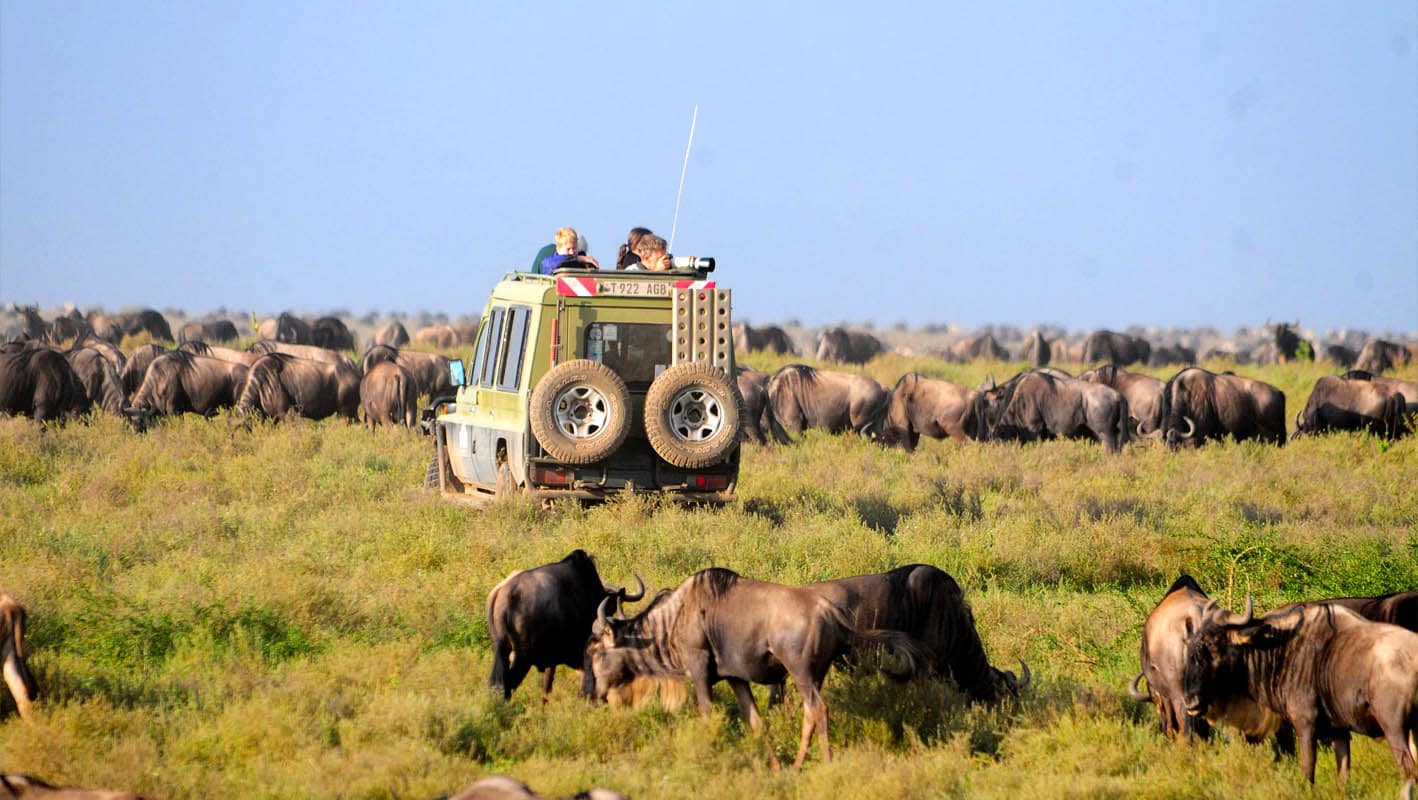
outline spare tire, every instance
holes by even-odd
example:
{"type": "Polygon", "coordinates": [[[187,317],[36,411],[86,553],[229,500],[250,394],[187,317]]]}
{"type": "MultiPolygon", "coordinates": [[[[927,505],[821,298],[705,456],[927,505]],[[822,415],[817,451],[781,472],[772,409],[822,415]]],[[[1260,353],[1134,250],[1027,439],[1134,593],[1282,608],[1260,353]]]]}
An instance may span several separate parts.
{"type": "Polygon", "coordinates": [[[655,452],[668,463],[683,469],[699,469],[723,462],[738,444],[744,411],[743,400],[736,386],[717,368],[705,363],[685,363],[668,368],[651,384],[645,401],[645,427],[647,436],[655,452]]]}
{"type": "Polygon", "coordinates": [[[558,365],[545,374],[534,389],[530,401],[530,420],[533,433],[544,450],[553,458],[566,464],[581,465],[603,460],[619,449],[629,432],[631,417],[629,392],[623,380],[611,369],[598,362],[586,359],[577,359],[558,365]]]}

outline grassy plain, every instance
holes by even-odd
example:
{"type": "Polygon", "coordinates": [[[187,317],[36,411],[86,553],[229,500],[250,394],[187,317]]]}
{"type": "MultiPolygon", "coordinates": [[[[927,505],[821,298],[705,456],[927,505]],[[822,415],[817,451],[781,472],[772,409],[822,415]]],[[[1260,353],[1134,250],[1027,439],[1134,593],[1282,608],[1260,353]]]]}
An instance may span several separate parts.
{"type": "MultiPolygon", "coordinates": [[[[224,420],[177,419],[137,437],[111,417],[42,432],[23,419],[0,419],[0,585],[31,609],[30,663],[44,691],[35,724],[0,718],[0,770],[29,772],[56,782],[134,789],[159,797],[431,798],[492,772],[513,775],[551,796],[601,784],[637,798],[846,797],[1335,797],[1333,758],[1322,752],[1315,791],[1302,784],[1296,764],[1226,735],[1207,745],[1183,746],[1160,738],[1151,709],[1128,700],[1142,620],[1178,572],[1189,571],[1212,593],[1236,605],[1251,591],[1262,609],[1296,599],[1418,588],[1418,443],[1339,434],[1278,448],[1234,443],[1175,453],[1143,443],[1110,458],[1094,444],[964,445],[926,440],[915,454],[885,450],[859,438],[810,435],[797,446],[746,450],[738,503],[722,509],[687,509],[636,498],[589,508],[506,502],[481,510],[450,504],[418,488],[430,453],[428,440],[400,430],[375,432],[332,421],[235,426],[224,420]],[[576,674],[561,670],[551,703],[542,705],[530,680],[507,705],[491,699],[484,596],[509,571],[555,560],[578,546],[592,552],[608,582],[628,581],[638,571],[652,588],[671,587],[699,568],[719,564],[760,579],[798,583],[923,561],[941,566],[964,585],[992,660],[1011,669],[1027,658],[1036,680],[1019,704],[995,710],[969,708],[942,683],[897,686],[878,677],[834,672],[827,682],[836,760],[824,765],[815,749],[802,773],[769,771],[765,747],[791,758],[801,713],[795,699],[770,713],[767,741],[750,735],[721,684],[713,716],[587,706],[577,695],[576,674]]],[[[1356,740],[1349,797],[1392,797],[1399,780],[1387,748],[1356,740]]],[[[956,365],[886,356],[864,370],[888,385],[909,368],[974,385],[988,372],[1004,378],[1018,365],[956,365]]],[[[1323,365],[1240,368],[1285,390],[1292,420],[1323,365]]],[[[765,370],[782,361],[748,358],[765,370]]]]}

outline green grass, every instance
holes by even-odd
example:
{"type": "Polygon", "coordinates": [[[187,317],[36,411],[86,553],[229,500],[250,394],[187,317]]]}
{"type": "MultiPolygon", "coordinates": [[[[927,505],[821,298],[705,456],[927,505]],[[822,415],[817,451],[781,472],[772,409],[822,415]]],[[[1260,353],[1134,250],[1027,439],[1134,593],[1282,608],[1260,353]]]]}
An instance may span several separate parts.
{"type": "MultiPolygon", "coordinates": [[[[185,417],[135,437],[118,420],[99,418],[42,432],[24,420],[0,419],[0,585],[30,608],[30,664],[45,693],[31,726],[0,700],[0,768],[81,785],[130,788],[156,796],[426,798],[455,789],[488,772],[512,774],[551,796],[602,784],[636,797],[1334,797],[1334,760],[1323,751],[1313,795],[1294,764],[1229,737],[1190,748],[1161,739],[1151,710],[1127,699],[1143,618],[1179,571],[1189,571],[1213,594],[1238,605],[1252,592],[1261,608],[1323,595],[1379,593],[1418,585],[1418,445],[1347,434],[1304,440],[1282,449],[1234,443],[1178,453],[1143,444],[1110,457],[1089,442],[965,446],[926,440],[915,454],[884,450],[858,438],[809,435],[798,446],[746,450],[739,502],[723,509],[686,509],[637,497],[590,508],[508,501],[480,511],[445,502],[420,489],[429,441],[404,431],[371,432],[335,421],[243,427],[185,417]],[[966,707],[950,686],[834,672],[827,682],[836,760],[824,765],[814,748],[804,772],[769,770],[766,747],[789,759],[795,750],[801,709],[795,700],[767,713],[767,736],[749,734],[724,685],[717,688],[714,715],[590,707],[576,695],[577,675],[563,669],[547,705],[530,681],[505,705],[486,691],[490,649],[481,605],[489,588],[510,571],[558,559],[577,546],[594,553],[605,580],[670,587],[700,568],[719,564],[760,579],[797,583],[926,561],[946,569],[965,586],[991,659],[1011,669],[1025,657],[1037,678],[1021,704],[994,710],[966,707]]],[[[1387,749],[1365,738],[1356,743],[1350,797],[1391,797],[1399,782],[1387,749]]],[[[865,370],[888,384],[909,368],[967,383],[1010,375],[1015,365],[952,365],[888,356],[865,370]]],[[[1281,385],[1293,413],[1322,369],[1304,365],[1242,370],[1281,385]]]]}

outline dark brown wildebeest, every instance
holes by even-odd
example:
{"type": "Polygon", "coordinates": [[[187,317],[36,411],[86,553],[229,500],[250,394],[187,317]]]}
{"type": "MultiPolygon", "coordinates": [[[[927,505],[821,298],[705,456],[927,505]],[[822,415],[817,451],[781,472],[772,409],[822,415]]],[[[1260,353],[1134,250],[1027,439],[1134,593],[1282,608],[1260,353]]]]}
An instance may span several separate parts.
{"type": "Polygon", "coordinates": [[[317,347],[338,351],[351,351],[355,349],[354,337],[342,320],[337,317],[325,316],[316,319],[310,323],[311,337],[311,344],[317,347]]]}
{"type": "Polygon", "coordinates": [[[104,356],[121,376],[121,372],[126,363],[126,357],[120,349],[112,343],[89,334],[75,342],[71,349],[88,348],[94,349],[104,356]]]}
{"type": "Polygon", "coordinates": [[[1216,374],[1198,367],[1190,367],[1180,371],[1165,384],[1160,399],[1161,428],[1146,430],[1145,435],[1161,439],[1169,446],[1198,446],[1209,440],[1220,440],[1229,435],[1240,441],[1255,438],[1281,446],[1286,443],[1285,396],[1279,389],[1267,383],[1229,373],[1216,374]]]}
{"type": "Polygon", "coordinates": [[[1347,370],[1353,367],[1358,357],[1358,353],[1351,348],[1341,344],[1322,347],[1319,354],[1319,360],[1335,364],[1347,370]]]}
{"type": "Polygon", "coordinates": [[[38,685],[27,667],[24,640],[26,617],[25,609],[7,594],[0,592],[0,670],[22,720],[33,721],[32,705],[39,697],[38,685]]]}
{"type": "Polygon", "coordinates": [[[1273,328],[1274,360],[1278,363],[1286,363],[1300,359],[1314,361],[1315,353],[1313,343],[1301,338],[1294,330],[1299,324],[1277,323],[1273,328]]]}
{"type": "Polygon", "coordinates": [[[33,305],[23,306],[16,304],[10,307],[22,318],[22,334],[26,339],[48,342],[50,326],[39,313],[37,306],[33,305]]]}
{"type": "MultiPolygon", "coordinates": [[[[1041,367],[1049,364],[1052,356],[1052,349],[1050,343],[1045,339],[1040,331],[1036,329],[1027,336],[1020,350],[1018,358],[1028,363],[1030,367],[1041,367]]],[[[1064,360],[1061,356],[1060,360],[1064,360]]]]}
{"type": "Polygon", "coordinates": [[[881,573],[856,576],[813,583],[806,586],[846,612],[850,625],[859,630],[878,629],[896,631],[917,640],[928,651],[925,666],[930,673],[950,678],[973,702],[996,704],[1007,697],[1016,697],[1030,682],[1029,667],[1021,659],[1022,675],[993,667],[989,662],[975,626],[973,614],[958,583],[947,573],[931,565],[912,564],[881,573]]]}
{"type": "Polygon", "coordinates": [[[829,363],[841,363],[864,364],[887,349],[874,335],[858,331],[850,331],[841,327],[833,327],[823,331],[820,336],[816,357],[821,361],[829,363]]]}
{"type": "Polygon", "coordinates": [[[159,356],[169,352],[164,346],[153,343],[139,346],[128,358],[120,372],[125,397],[131,399],[138,390],[146,376],[147,367],[159,356]]]}
{"type": "Polygon", "coordinates": [[[1418,770],[1418,634],[1395,625],[1372,622],[1342,605],[1321,602],[1303,604],[1254,619],[1248,613],[1239,619],[1219,609],[1209,608],[1199,629],[1189,638],[1183,684],[1187,713],[1204,716],[1211,704],[1237,697],[1249,698],[1294,724],[1302,774],[1313,784],[1317,740],[1329,740],[1334,748],[1340,788],[1348,776],[1351,731],[1386,740],[1405,782],[1403,792],[1412,793],[1418,770]]]}
{"type": "Polygon", "coordinates": [[[183,343],[193,341],[209,342],[224,341],[238,341],[240,335],[234,323],[229,320],[220,319],[204,322],[194,321],[184,324],[178,334],[178,342],[183,343]]]}
{"type": "Polygon", "coordinates": [[[807,428],[815,428],[837,433],[851,430],[866,435],[874,434],[879,426],[890,399],[890,393],[876,381],[865,376],[830,371],[795,364],[782,367],[769,379],[767,388],[775,437],[784,443],[807,428]]]}
{"type": "Polygon", "coordinates": [[[487,623],[492,646],[493,665],[489,684],[507,700],[533,667],[542,671],[543,700],[550,693],[556,666],[566,666],[579,670],[584,664],[585,648],[601,602],[611,600],[618,607],[622,603],[639,601],[644,595],[644,585],[637,575],[638,592],[633,594],[603,583],[590,556],[579,548],[557,562],[511,573],[488,593],[486,604],[487,623]]]}
{"type": "Polygon", "coordinates": [[[418,394],[435,398],[455,393],[449,367],[450,359],[438,354],[404,349],[400,350],[389,346],[377,345],[368,350],[361,359],[359,366],[360,371],[366,373],[379,363],[393,361],[406,369],[414,378],[418,394]]]}
{"type": "Polygon", "coordinates": [[[32,776],[18,773],[0,774],[0,800],[11,798],[22,800],[147,800],[142,795],[124,791],[95,790],[72,787],[57,787],[32,776]]]}
{"type": "MultiPolygon", "coordinates": [[[[1324,599],[1312,602],[1329,603],[1343,606],[1371,621],[1396,625],[1418,633],[1418,590],[1405,590],[1384,595],[1369,597],[1344,597],[1324,599]]],[[[1289,604],[1273,610],[1270,614],[1274,615],[1288,610],[1298,604],[1289,604]]]]}
{"type": "Polygon", "coordinates": [[[1001,361],[1008,360],[1009,356],[1008,351],[1002,347],[991,333],[985,332],[970,338],[958,340],[950,346],[948,353],[950,360],[961,363],[966,363],[978,360],[996,360],[1001,361]]]}
{"type": "Polygon", "coordinates": [[[124,334],[121,327],[114,318],[96,310],[89,313],[86,318],[94,337],[114,345],[119,344],[124,334]]]}
{"type": "Polygon", "coordinates": [[[415,379],[409,371],[395,362],[387,361],[376,365],[361,378],[359,389],[360,399],[365,414],[366,424],[371,428],[381,425],[401,425],[411,428],[416,424],[418,413],[418,389],[415,379]]]}
{"type": "Polygon", "coordinates": [[[413,342],[423,346],[441,349],[449,349],[458,345],[459,341],[458,333],[449,324],[424,327],[418,330],[414,335],[413,342]]]}
{"type": "Polygon", "coordinates": [[[1147,363],[1151,353],[1151,346],[1145,339],[1104,329],[1096,331],[1089,335],[1083,346],[1080,361],[1086,363],[1106,362],[1121,366],[1126,366],[1133,363],[1147,363]]]}
{"type": "Polygon", "coordinates": [[[583,693],[602,701],[612,687],[628,685],[636,676],[691,677],[701,715],[710,714],[712,684],[727,679],[753,732],[763,727],[750,684],[777,685],[790,675],[804,703],[802,730],[795,768],[803,765],[813,733],[817,731],[824,761],[830,761],[827,707],[820,690],[832,662],[856,646],[882,646],[892,651],[906,663],[905,675],[914,674],[927,657],[924,647],[910,637],[895,631],[855,630],[846,614],[811,588],[753,581],[724,568],[709,568],[692,575],[671,592],[661,592],[643,612],[630,619],[607,616],[608,599],[601,604],[586,651],[583,678],[583,693]]]}
{"type": "Polygon", "coordinates": [[[138,311],[116,314],[110,318],[125,335],[137,335],[146,332],[154,341],[173,342],[173,337],[169,324],[160,312],[150,309],[146,309],[138,311]]]}
{"type": "Polygon", "coordinates": [[[1196,353],[1194,349],[1178,344],[1173,345],[1164,345],[1153,348],[1147,362],[1149,366],[1186,365],[1196,364],[1196,353]]]}
{"type": "Polygon", "coordinates": [[[261,355],[273,353],[282,353],[304,359],[330,364],[342,365],[356,370],[356,364],[350,357],[338,352],[321,347],[311,345],[295,344],[263,339],[254,343],[248,348],[250,352],[261,355]]]}
{"type": "Polygon", "coordinates": [[[92,333],[92,329],[84,318],[75,311],[68,314],[58,316],[49,326],[47,339],[51,344],[58,345],[67,342],[76,342],[92,333]]]}
{"type": "Polygon", "coordinates": [[[178,346],[178,350],[196,355],[209,357],[244,365],[248,367],[255,363],[265,353],[214,346],[202,341],[195,340],[186,342],[178,346]]]}
{"type": "Polygon", "coordinates": [[[759,327],[752,327],[743,322],[733,326],[732,335],[736,351],[744,353],[755,351],[764,351],[782,355],[797,355],[797,351],[787,333],[780,327],[775,325],[759,327]]]}
{"type": "Polygon", "coordinates": [[[1406,405],[1406,413],[1410,415],[1418,414],[1418,382],[1383,376],[1379,376],[1360,370],[1352,370],[1340,376],[1346,380],[1365,380],[1390,387],[1404,396],[1406,405]]]}
{"type": "MultiPolygon", "coordinates": [[[[503,776],[490,776],[482,778],[459,791],[445,800],[546,800],[542,796],[537,794],[526,785],[514,779],[503,776]]],[[[625,796],[617,792],[602,788],[595,788],[577,793],[571,800],[629,800],[625,796]]]]}
{"type": "Polygon", "coordinates": [[[90,410],[91,402],[73,368],[61,353],[47,347],[0,351],[0,413],[29,416],[39,423],[81,415],[90,410]]]}
{"type": "Polygon", "coordinates": [[[391,321],[378,328],[371,338],[369,348],[379,345],[385,345],[396,348],[400,348],[411,340],[404,325],[398,321],[391,321]]]}
{"type": "Polygon", "coordinates": [[[288,312],[283,312],[276,318],[269,318],[261,322],[257,330],[263,340],[275,341],[286,344],[312,345],[312,337],[309,324],[302,319],[288,312]]]}
{"type": "Polygon", "coordinates": [[[761,445],[769,443],[769,437],[772,432],[771,406],[768,401],[767,384],[770,376],[745,365],[736,365],[736,383],[744,402],[743,436],[747,439],[761,445]]]}
{"type": "Polygon", "coordinates": [[[120,415],[126,400],[122,380],[118,371],[99,349],[88,347],[81,347],[63,353],[73,370],[91,403],[110,414],[120,415]]]}
{"type": "Polygon", "coordinates": [[[1349,380],[1339,376],[1326,375],[1317,379],[1303,411],[1298,414],[1292,439],[1305,434],[1317,434],[1332,430],[1365,430],[1385,438],[1394,439],[1406,433],[1406,397],[1393,386],[1362,379],[1349,380]]]}
{"type": "Polygon", "coordinates": [[[977,392],[956,384],[926,377],[913,371],[902,376],[891,391],[880,434],[882,442],[889,446],[901,446],[909,451],[915,449],[922,435],[941,440],[948,436],[958,442],[968,441],[978,432],[975,416],[975,400],[977,392]]]}
{"type": "Polygon", "coordinates": [[[248,373],[246,365],[177,350],[165,353],[155,358],[149,366],[142,383],[123,412],[140,432],[145,429],[153,416],[172,416],[189,412],[209,417],[221,409],[235,406],[243,391],[248,373]]]}
{"type": "Polygon", "coordinates": [[[254,412],[269,418],[279,418],[291,413],[309,419],[321,419],[336,414],[351,422],[358,421],[359,397],[359,373],[346,363],[327,363],[301,358],[284,353],[270,353],[259,359],[251,368],[236,407],[240,413],[254,412]]]}
{"type": "Polygon", "coordinates": [[[1127,400],[1131,435],[1141,435],[1147,430],[1157,430],[1160,425],[1160,397],[1165,383],[1159,379],[1139,373],[1132,373],[1112,364],[1106,364],[1080,374],[1077,379],[1108,386],[1118,392],[1127,400]]]}
{"type": "Polygon", "coordinates": [[[1128,440],[1129,412],[1126,398],[1105,385],[1083,381],[1044,369],[1021,372],[1002,385],[983,387],[975,398],[976,438],[982,441],[997,440],[1028,441],[1062,438],[1086,438],[1101,442],[1108,453],[1117,453],[1128,440]]]}
{"type": "Polygon", "coordinates": [[[1406,366],[1410,363],[1411,353],[1405,346],[1380,339],[1370,339],[1363,347],[1353,364],[1356,370],[1368,372],[1376,375],[1399,366],[1406,366]]]}

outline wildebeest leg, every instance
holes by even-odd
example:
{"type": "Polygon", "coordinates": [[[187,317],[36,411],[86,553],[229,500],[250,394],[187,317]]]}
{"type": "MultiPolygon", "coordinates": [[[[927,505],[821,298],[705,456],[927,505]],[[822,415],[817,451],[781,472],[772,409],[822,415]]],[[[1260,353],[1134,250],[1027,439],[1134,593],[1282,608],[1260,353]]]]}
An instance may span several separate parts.
{"type": "Polygon", "coordinates": [[[750,684],[745,680],[738,678],[728,678],[727,680],[734,692],[743,713],[752,731],[757,732],[762,731],[763,721],[758,711],[750,684]]]}
{"type": "Polygon", "coordinates": [[[712,709],[711,698],[711,686],[709,678],[708,653],[690,653],[686,659],[689,663],[686,668],[695,689],[698,710],[701,716],[708,716],[712,709]]]}
{"type": "Polygon", "coordinates": [[[767,703],[770,708],[774,707],[780,704],[784,701],[786,690],[786,681],[780,681],[770,686],[767,703]]]}
{"type": "Polygon", "coordinates": [[[1313,784],[1314,780],[1316,756],[1316,748],[1315,729],[1313,721],[1307,721],[1296,722],[1296,737],[1298,752],[1302,773],[1308,782],[1313,784]]]}
{"type": "Polygon", "coordinates": [[[510,699],[511,694],[522,683],[532,666],[529,661],[517,657],[514,652],[507,674],[506,681],[504,685],[504,699],[510,699]]]}
{"type": "Polygon", "coordinates": [[[1384,727],[1385,739],[1389,744],[1400,773],[1407,780],[1398,796],[1403,797],[1406,791],[1408,797],[1412,799],[1415,781],[1418,777],[1418,732],[1405,730],[1401,721],[1384,727]]]}
{"type": "Polygon", "coordinates": [[[33,721],[31,706],[32,698],[29,687],[31,682],[26,680],[27,674],[25,666],[20,662],[12,642],[6,641],[3,647],[3,676],[17,707],[20,718],[27,721],[33,721]]]}
{"type": "MultiPolygon", "coordinates": [[[[827,720],[826,707],[817,687],[811,683],[798,683],[800,693],[803,697],[803,721],[798,752],[793,767],[800,770],[804,763],[814,730],[819,731],[824,763],[831,761],[830,747],[827,735],[827,720]]],[[[795,683],[799,682],[795,676],[795,683]]]]}
{"type": "Polygon", "coordinates": [[[1342,796],[1346,784],[1350,767],[1350,736],[1347,731],[1336,734],[1331,742],[1334,752],[1337,772],[1336,783],[1342,796]]]}
{"type": "Polygon", "coordinates": [[[542,702],[546,703],[551,692],[556,667],[554,665],[544,669],[542,677],[542,702]]]}

